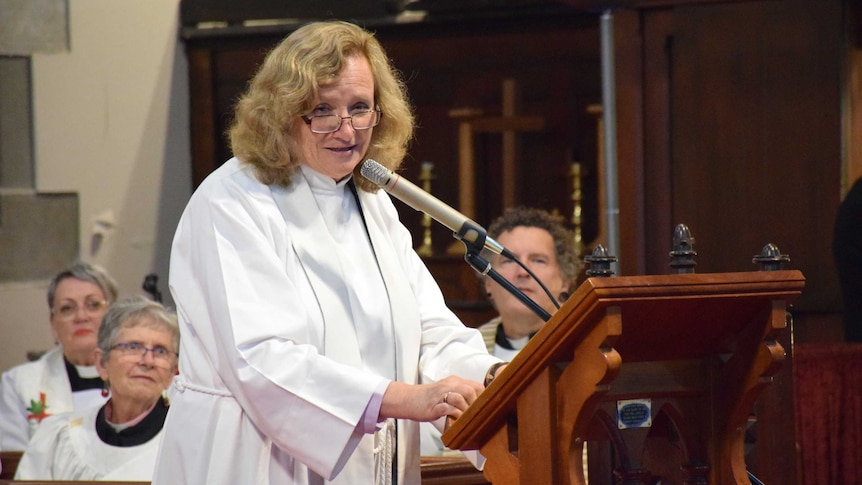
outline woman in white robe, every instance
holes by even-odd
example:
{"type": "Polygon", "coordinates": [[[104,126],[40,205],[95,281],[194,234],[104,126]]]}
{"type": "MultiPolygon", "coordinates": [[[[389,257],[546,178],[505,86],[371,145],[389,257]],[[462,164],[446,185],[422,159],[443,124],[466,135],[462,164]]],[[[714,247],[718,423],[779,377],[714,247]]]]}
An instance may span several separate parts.
{"type": "Polygon", "coordinates": [[[107,313],[99,332],[99,345],[95,351],[98,373],[110,391],[110,398],[106,404],[46,418],[36,432],[21,459],[15,475],[15,480],[82,480],[151,481],[168,406],[162,396],[176,371],[179,336],[175,315],[160,304],[140,296],[116,302],[107,313]]]}
{"type": "Polygon", "coordinates": [[[106,398],[101,395],[102,382],[97,373],[93,359],[97,331],[107,308],[117,297],[116,283],[101,267],[86,263],[75,263],[55,275],[49,285],[47,298],[50,311],[51,328],[58,346],[50,350],[38,360],[19,365],[3,373],[0,383],[0,449],[7,451],[23,451],[43,419],[49,416],[73,411],[104,403],[106,398]]]}
{"type": "Polygon", "coordinates": [[[194,193],[178,225],[171,256],[170,283],[185,343],[153,484],[356,484],[420,482],[418,422],[460,415],[483,389],[482,381],[499,360],[488,354],[478,331],[465,327],[445,305],[441,292],[416,252],[389,196],[357,174],[359,163],[369,156],[394,169],[402,162],[414,124],[404,89],[378,42],[366,31],[344,22],[321,22],[299,28],[270,53],[238,104],[231,139],[235,156],[211,174],[194,193]]]}

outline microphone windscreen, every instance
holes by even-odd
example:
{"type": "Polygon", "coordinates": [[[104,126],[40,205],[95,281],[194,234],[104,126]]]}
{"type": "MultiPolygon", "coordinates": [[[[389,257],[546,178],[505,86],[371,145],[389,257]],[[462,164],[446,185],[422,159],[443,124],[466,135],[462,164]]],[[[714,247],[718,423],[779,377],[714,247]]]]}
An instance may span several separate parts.
{"type": "Polygon", "coordinates": [[[388,169],[374,160],[372,159],[368,159],[361,165],[360,172],[363,176],[379,186],[384,186],[388,185],[389,179],[391,176],[392,172],[388,169]]]}

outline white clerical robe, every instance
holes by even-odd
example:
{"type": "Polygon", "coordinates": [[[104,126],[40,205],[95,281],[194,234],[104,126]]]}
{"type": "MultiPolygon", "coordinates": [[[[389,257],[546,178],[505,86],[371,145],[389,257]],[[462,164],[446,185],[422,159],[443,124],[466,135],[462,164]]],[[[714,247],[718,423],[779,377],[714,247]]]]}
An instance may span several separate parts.
{"type": "MultiPolygon", "coordinates": [[[[374,483],[374,436],[362,432],[361,418],[374,393],[391,378],[368,370],[363,357],[382,349],[394,356],[392,376],[404,383],[430,382],[454,374],[481,382],[488,367],[499,360],[489,355],[478,332],[463,325],[445,305],[439,288],[412,247],[411,239],[387,194],[358,191],[373,251],[357,249],[355,257],[375,256],[379,271],[366,277],[382,280],[385,292],[376,296],[390,315],[382,319],[370,313],[381,305],[361,306],[356,289],[344,282],[356,279],[347,275],[331,220],[326,217],[306,178],[313,175],[305,167],[294,175],[290,187],[266,186],[255,178],[253,169],[233,158],[210,175],[193,195],[179,223],[171,255],[169,284],[176,303],[183,344],[162,446],[153,484],[271,484],[374,483]],[[367,342],[363,328],[370,321],[392,324],[391,341],[367,342]]],[[[399,484],[419,483],[419,438],[417,422],[398,421],[397,469],[399,484]]]]}
{"type": "Polygon", "coordinates": [[[7,451],[23,451],[44,418],[50,416],[87,408],[91,406],[104,404],[108,398],[102,396],[98,389],[83,390],[73,393],[70,384],[61,347],[54,347],[38,360],[19,365],[3,373],[0,385],[0,449],[7,451]]]}
{"type": "Polygon", "coordinates": [[[101,440],[96,431],[96,418],[102,406],[92,406],[85,410],[50,417],[46,419],[34,435],[16,470],[15,480],[147,481],[151,480],[162,432],[141,445],[123,447],[108,445],[101,440]]]}

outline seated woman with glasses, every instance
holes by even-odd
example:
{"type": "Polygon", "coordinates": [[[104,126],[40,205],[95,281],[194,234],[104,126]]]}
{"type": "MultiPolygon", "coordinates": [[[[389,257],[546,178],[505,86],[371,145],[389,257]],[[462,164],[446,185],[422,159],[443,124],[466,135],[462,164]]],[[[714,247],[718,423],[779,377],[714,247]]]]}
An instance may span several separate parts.
{"type": "Polygon", "coordinates": [[[95,367],[93,353],[96,347],[98,328],[109,304],[118,298],[115,281],[100,267],[85,263],[75,263],[55,275],[49,284],[47,297],[50,313],[50,325],[57,346],[35,361],[16,366],[3,374],[0,380],[0,449],[7,451],[23,451],[37,428],[45,417],[103,403],[105,399],[100,392],[102,385],[95,367]]]}
{"type": "Polygon", "coordinates": [[[103,405],[47,418],[32,439],[20,462],[15,476],[15,480],[82,480],[151,481],[168,406],[163,396],[177,370],[177,353],[180,337],[175,315],[160,304],[142,297],[119,300],[106,313],[98,335],[98,348],[94,351],[97,370],[110,392],[110,399],[103,405]]]}

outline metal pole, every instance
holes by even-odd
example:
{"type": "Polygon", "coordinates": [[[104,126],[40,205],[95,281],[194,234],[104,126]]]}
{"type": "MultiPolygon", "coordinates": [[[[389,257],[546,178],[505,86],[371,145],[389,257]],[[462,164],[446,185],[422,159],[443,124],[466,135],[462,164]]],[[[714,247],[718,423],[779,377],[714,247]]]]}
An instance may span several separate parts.
{"type": "MultiPolygon", "coordinates": [[[[620,252],[619,227],[619,203],[617,182],[616,115],[614,49],[613,17],[610,10],[606,10],[601,17],[600,29],[601,41],[602,96],[604,125],[605,194],[604,209],[604,214],[606,225],[608,253],[619,258],[620,252]]],[[[619,275],[619,262],[613,262],[614,274],[619,275]]]]}

